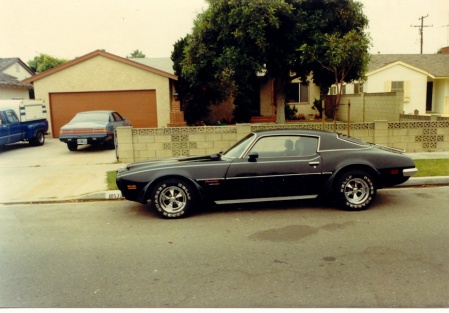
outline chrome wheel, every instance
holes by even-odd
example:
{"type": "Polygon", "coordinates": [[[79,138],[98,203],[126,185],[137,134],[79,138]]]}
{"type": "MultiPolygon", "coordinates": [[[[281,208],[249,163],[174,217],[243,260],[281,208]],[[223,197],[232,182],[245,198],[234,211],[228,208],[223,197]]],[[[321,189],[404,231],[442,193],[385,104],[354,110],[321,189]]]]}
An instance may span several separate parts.
{"type": "Polygon", "coordinates": [[[352,204],[356,204],[354,205],[360,204],[366,201],[370,194],[370,187],[366,181],[360,178],[356,178],[349,180],[344,188],[344,193],[346,200],[352,204]]]}
{"type": "Polygon", "coordinates": [[[187,203],[187,196],[185,192],[180,188],[176,186],[169,186],[162,190],[159,196],[159,203],[161,207],[165,212],[170,213],[177,213],[183,210],[187,203]]]}
{"type": "Polygon", "coordinates": [[[358,170],[354,170],[342,174],[338,180],[334,190],[336,199],[340,206],[345,209],[354,211],[367,209],[373,201],[376,195],[376,187],[371,175],[363,171],[358,170]]]}
{"type": "Polygon", "coordinates": [[[175,179],[169,179],[161,182],[156,185],[153,190],[150,197],[151,203],[153,207],[159,215],[165,218],[179,218],[188,215],[193,211],[197,193],[192,184],[186,181],[173,178],[175,179]]]}

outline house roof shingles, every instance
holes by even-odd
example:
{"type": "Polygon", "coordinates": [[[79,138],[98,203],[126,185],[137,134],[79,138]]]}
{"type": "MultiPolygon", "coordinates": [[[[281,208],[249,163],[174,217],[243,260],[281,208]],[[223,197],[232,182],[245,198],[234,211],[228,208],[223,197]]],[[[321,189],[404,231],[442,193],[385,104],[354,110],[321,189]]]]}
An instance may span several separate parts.
{"type": "Polygon", "coordinates": [[[435,77],[449,77],[449,54],[377,54],[371,56],[368,72],[372,72],[390,64],[397,62],[402,62],[419,69],[423,70],[427,72],[435,77]]]}
{"type": "Polygon", "coordinates": [[[11,66],[16,63],[18,63],[28,71],[31,75],[35,75],[34,74],[20,59],[21,58],[0,58],[0,86],[20,87],[23,88],[32,88],[32,85],[30,84],[23,83],[15,77],[2,72],[11,66]]]}

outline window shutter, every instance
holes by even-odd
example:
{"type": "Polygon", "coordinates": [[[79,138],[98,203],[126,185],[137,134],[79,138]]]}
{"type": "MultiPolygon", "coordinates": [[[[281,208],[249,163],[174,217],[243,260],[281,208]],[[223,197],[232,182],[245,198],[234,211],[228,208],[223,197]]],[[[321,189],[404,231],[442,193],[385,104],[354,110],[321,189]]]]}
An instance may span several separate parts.
{"type": "Polygon", "coordinates": [[[391,92],[391,81],[385,81],[384,86],[384,91],[387,92],[391,92]]]}
{"type": "Polygon", "coordinates": [[[410,81],[404,81],[404,102],[410,102],[410,81]]]}

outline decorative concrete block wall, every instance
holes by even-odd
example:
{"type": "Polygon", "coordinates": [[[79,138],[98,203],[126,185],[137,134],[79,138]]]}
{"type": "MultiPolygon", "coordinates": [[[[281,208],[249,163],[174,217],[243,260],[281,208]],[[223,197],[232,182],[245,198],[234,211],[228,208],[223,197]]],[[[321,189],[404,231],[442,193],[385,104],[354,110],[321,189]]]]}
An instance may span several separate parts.
{"type": "MultiPolygon", "coordinates": [[[[274,129],[294,129],[301,128],[305,129],[333,131],[349,135],[373,143],[402,149],[408,152],[441,151],[449,151],[449,118],[433,118],[429,116],[428,120],[423,120],[400,122],[389,122],[385,120],[380,120],[369,123],[324,123],[316,122],[277,124],[273,123],[261,124],[239,124],[231,126],[204,126],[196,127],[144,128],[120,127],[116,129],[117,143],[117,151],[118,161],[126,163],[155,159],[175,157],[205,155],[224,151],[252,131],[274,129]]],[[[400,117],[405,119],[405,115],[400,117]]]]}

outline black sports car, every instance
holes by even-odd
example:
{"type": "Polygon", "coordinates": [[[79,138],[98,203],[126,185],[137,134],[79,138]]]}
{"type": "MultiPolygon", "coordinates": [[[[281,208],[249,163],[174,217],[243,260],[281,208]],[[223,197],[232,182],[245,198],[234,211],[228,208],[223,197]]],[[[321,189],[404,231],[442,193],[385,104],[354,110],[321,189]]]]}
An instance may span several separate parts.
{"type": "Polygon", "coordinates": [[[200,202],[210,200],[216,204],[250,203],[254,202],[309,199],[321,196],[332,197],[338,205],[347,210],[364,210],[373,202],[378,189],[403,183],[417,172],[413,159],[403,154],[402,150],[371,144],[355,138],[332,132],[294,129],[288,130],[257,131],[249,134],[225,152],[207,156],[176,158],[135,163],[118,170],[116,183],[126,199],[143,203],[150,201],[153,208],[164,218],[179,218],[190,214],[200,202]]]}

